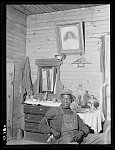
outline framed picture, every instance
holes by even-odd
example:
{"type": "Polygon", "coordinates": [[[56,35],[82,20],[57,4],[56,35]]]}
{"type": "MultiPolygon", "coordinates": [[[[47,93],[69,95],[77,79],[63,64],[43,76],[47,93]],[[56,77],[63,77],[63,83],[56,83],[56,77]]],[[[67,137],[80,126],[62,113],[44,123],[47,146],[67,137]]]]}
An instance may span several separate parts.
{"type": "Polygon", "coordinates": [[[69,23],[58,25],[57,24],[56,31],[57,42],[58,48],[58,52],[59,54],[64,53],[69,55],[70,54],[83,54],[84,52],[84,44],[85,40],[84,42],[85,37],[84,39],[83,27],[83,23],[81,22],[78,22],[74,23],[69,23]]]}

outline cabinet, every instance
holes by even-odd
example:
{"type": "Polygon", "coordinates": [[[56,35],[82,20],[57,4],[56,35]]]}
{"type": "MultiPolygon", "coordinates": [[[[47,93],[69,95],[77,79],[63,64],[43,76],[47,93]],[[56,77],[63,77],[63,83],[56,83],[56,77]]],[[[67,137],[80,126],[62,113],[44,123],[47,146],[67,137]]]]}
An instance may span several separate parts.
{"type": "MultiPolygon", "coordinates": [[[[51,59],[37,59],[36,58],[35,63],[37,66],[38,67],[37,78],[34,84],[33,83],[34,96],[33,94],[34,99],[40,98],[38,99],[42,100],[44,97],[44,95],[47,91],[48,95],[48,99],[51,100],[56,97],[58,101],[59,97],[59,94],[60,92],[63,88],[63,86],[60,80],[60,65],[63,63],[54,58],[51,59]]],[[[46,113],[51,107],[47,106],[38,105],[24,104],[24,108],[25,118],[24,117],[25,123],[25,138],[28,140],[42,142],[46,142],[49,136],[49,135],[44,134],[40,133],[39,128],[39,123],[46,113]]]]}
{"type": "Polygon", "coordinates": [[[46,134],[40,133],[39,128],[39,123],[46,113],[51,107],[47,106],[37,105],[24,104],[24,110],[25,118],[24,116],[25,126],[25,138],[28,140],[40,142],[46,142],[49,136],[50,135],[46,134]]]}

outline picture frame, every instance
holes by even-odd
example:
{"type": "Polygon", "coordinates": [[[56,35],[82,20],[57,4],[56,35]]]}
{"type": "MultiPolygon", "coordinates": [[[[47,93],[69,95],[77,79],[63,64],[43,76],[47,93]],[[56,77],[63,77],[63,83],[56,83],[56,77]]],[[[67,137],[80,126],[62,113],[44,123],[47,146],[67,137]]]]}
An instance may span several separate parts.
{"type": "Polygon", "coordinates": [[[85,41],[84,32],[84,23],[82,22],[75,22],[73,23],[69,23],[61,24],[57,25],[56,30],[56,36],[58,49],[58,53],[61,54],[63,53],[67,55],[76,54],[84,54],[85,41]]]}

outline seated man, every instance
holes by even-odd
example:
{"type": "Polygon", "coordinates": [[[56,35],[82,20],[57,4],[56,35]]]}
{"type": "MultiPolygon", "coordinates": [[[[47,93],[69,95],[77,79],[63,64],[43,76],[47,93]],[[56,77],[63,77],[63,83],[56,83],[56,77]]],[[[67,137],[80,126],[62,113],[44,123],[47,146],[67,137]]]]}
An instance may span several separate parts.
{"type": "MultiPolygon", "coordinates": [[[[87,144],[87,140],[89,145],[89,142],[92,142],[92,140],[89,140],[89,138],[92,139],[92,136],[90,135],[88,139],[88,134],[90,133],[90,131],[88,127],[78,115],[71,110],[70,105],[73,100],[73,96],[74,97],[71,90],[67,89],[64,89],[60,95],[60,97],[62,104],[61,103],[60,107],[54,107],[49,110],[48,111],[45,116],[41,121],[39,125],[39,130],[43,133],[51,134],[52,136],[52,140],[50,141],[51,143],[60,144],[72,144],[73,142],[77,144],[78,144],[82,143],[87,144]]],[[[94,140],[99,138],[98,137],[97,135],[95,136],[93,136],[93,142],[94,140]]],[[[102,143],[104,142],[102,141],[101,141],[102,143]]],[[[93,133],[92,135],[94,135],[93,133]]]]}

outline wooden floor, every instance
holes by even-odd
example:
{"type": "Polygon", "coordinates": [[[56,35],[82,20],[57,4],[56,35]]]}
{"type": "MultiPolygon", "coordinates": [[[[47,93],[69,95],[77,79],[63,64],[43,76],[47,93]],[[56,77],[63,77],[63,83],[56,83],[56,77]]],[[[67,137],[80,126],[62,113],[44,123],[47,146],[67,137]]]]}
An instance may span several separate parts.
{"type": "Polygon", "coordinates": [[[37,142],[25,140],[26,139],[15,140],[17,139],[13,139],[9,141],[5,144],[8,145],[27,145],[31,144],[29,145],[36,144],[47,144],[45,143],[37,142]]]}

